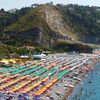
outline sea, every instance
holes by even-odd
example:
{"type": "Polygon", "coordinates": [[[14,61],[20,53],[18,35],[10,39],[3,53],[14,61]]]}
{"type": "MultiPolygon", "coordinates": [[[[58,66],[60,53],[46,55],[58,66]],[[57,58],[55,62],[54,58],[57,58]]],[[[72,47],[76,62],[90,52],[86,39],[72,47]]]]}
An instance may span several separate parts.
{"type": "Polygon", "coordinates": [[[72,94],[68,99],[69,100],[100,100],[100,64],[98,64],[97,66],[96,64],[95,70],[90,73],[83,81],[84,82],[82,82],[78,85],[77,85],[72,94]]]}

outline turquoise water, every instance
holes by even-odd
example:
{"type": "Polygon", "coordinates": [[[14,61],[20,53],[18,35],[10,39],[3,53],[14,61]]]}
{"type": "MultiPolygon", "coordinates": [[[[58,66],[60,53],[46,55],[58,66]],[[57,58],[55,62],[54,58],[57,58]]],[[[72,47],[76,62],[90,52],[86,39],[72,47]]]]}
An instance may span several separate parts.
{"type": "Polygon", "coordinates": [[[84,80],[82,85],[78,87],[77,87],[76,91],[77,89],[77,95],[74,95],[76,96],[72,99],[72,97],[70,100],[100,100],[100,64],[98,64],[93,72],[91,72],[87,78],[84,79],[86,80],[84,80]]]}

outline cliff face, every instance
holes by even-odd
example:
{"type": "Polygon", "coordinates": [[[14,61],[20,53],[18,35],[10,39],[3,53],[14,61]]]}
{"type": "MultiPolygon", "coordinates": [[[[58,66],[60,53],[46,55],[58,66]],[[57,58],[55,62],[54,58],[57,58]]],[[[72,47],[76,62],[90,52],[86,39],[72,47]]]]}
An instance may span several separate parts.
{"type": "Polygon", "coordinates": [[[72,5],[66,6],[58,5],[56,6],[48,4],[44,4],[46,5],[39,5],[39,6],[34,8],[28,9],[27,13],[20,17],[18,17],[17,21],[14,22],[9,25],[9,23],[4,29],[4,31],[7,37],[4,38],[4,40],[6,40],[7,44],[11,44],[12,42],[23,45],[43,45],[43,44],[49,47],[55,45],[59,40],[63,40],[65,41],[69,40],[73,42],[77,42],[79,41],[87,43],[100,43],[100,36],[99,32],[100,28],[99,25],[100,25],[99,21],[100,17],[100,12],[96,12],[95,16],[94,14],[96,7],[95,9],[87,7],[87,9],[84,7],[76,6],[72,5]],[[91,18],[95,18],[96,15],[96,19],[95,20],[91,18]],[[91,23],[94,22],[96,23],[91,23]]]}
{"type": "Polygon", "coordinates": [[[8,35],[12,38],[13,37],[17,39],[22,39],[22,38],[26,40],[30,40],[29,39],[34,42],[38,42],[39,44],[43,44],[43,43],[47,45],[48,43],[48,46],[53,44],[55,42],[60,39],[71,39],[69,40],[75,39],[75,35],[74,37],[73,33],[70,28],[64,21],[63,17],[61,13],[57,8],[56,6],[48,5],[42,5],[38,7],[33,9],[27,14],[20,19],[19,20],[19,21],[7,27],[5,30],[7,34],[8,35]]]}

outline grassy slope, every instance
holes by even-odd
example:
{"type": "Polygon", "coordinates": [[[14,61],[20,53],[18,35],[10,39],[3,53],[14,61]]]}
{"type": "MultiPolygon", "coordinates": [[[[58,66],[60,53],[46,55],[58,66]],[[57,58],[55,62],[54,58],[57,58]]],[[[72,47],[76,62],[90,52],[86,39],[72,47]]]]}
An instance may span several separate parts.
{"type": "MultiPolygon", "coordinates": [[[[24,32],[28,31],[37,27],[41,29],[43,34],[42,33],[43,37],[42,35],[43,40],[45,40],[45,42],[43,46],[47,47],[46,46],[45,44],[47,44],[53,39],[54,39],[53,41],[53,45],[62,44],[61,42],[64,41],[64,46],[68,46],[68,44],[75,44],[79,45],[79,44],[83,45],[87,45],[85,44],[76,40],[72,40],[58,39],[59,34],[62,35],[68,35],[70,38],[71,36],[76,38],[82,36],[84,39],[84,36],[87,36],[87,34],[90,34],[88,30],[87,29],[88,27],[82,24],[83,23],[85,22],[83,21],[82,23],[79,21],[83,20],[77,20],[77,16],[79,19],[79,15],[76,14],[79,13],[79,14],[82,12],[75,12],[77,11],[73,12],[67,11],[68,12],[63,11],[62,13],[61,9],[58,8],[60,7],[49,5],[42,5],[40,6],[30,10],[27,14],[21,17],[18,21],[13,24],[12,24],[5,28],[5,32],[17,32],[17,35],[21,33],[19,32],[24,32]],[[57,29],[55,28],[53,24],[49,24],[46,19],[46,13],[44,12],[48,11],[49,9],[49,14],[54,13],[56,13],[53,16],[53,22],[56,22],[54,21],[57,17],[58,21],[59,19],[65,21],[66,21],[66,25],[65,24],[65,22],[63,22],[64,24],[61,24],[61,26],[57,25],[57,29]],[[57,33],[55,37],[55,35],[51,35],[51,33],[57,33]],[[63,30],[61,32],[61,34],[59,30],[63,30]],[[75,33],[79,33],[80,34],[75,34],[75,33]],[[75,20],[74,18],[75,16],[75,20]]],[[[97,32],[97,35],[95,32],[95,36],[99,36],[97,32]]],[[[92,16],[88,22],[92,20],[91,18],[94,16],[92,16]]],[[[18,40],[19,43],[23,41],[19,40],[18,40]]],[[[92,45],[90,44],[86,44],[90,46],[92,45]]],[[[88,17],[88,16],[89,15],[85,16],[88,17]]],[[[25,42],[24,46],[26,44],[25,42]]]]}

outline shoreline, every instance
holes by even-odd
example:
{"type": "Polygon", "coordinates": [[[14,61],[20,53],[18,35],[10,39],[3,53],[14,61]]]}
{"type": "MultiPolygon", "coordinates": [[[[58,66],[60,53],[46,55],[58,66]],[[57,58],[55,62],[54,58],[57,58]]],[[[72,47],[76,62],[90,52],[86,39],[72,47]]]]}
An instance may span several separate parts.
{"type": "MultiPolygon", "coordinates": [[[[8,97],[17,98],[29,98],[26,100],[30,100],[31,98],[34,100],[66,100],[68,96],[69,97],[72,95],[70,94],[77,93],[73,91],[75,91],[75,88],[77,92],[80,90],[79,87],[77,91],[76,86],[77,88],[79,84],[81,84],[85,78],[86,75],[90,73],[91,73],[91,71],[95,69],[95,67],[99,61],[100,57],[96,55],[86,54],[68,55],[70,54],[54,54],[56,55],[51,55],[47,56],[45,60],[34,61],[34,60],[26,62],[16,68],[16,67],[9,68],[6,73],[0,76],[2,80],[1,83],[5,83],[0,86],[2,98],[8,97]],[[6,93],[5,97],[3,94],[5,94],[6,93]],[[8,81],[10,82],[8,83],[7,83],[8,81]],[[3,78],[4,76],[4,80],[3,78]],[[12,80],[10,81],[8,80],[12,80]]],[[[72,100],[71,98],[70,100],[72,100]]],[[[81,89],[81,86],[80,87],[81,89]]]]}
{"type": "MultiPolygon", "coordinates": [[[[66,96],[67,100],[76,100],[74,99],[78,96],[81,97],[77,94],[80,93],[81,95],[82,91],[82,88],[84,83],[92,72],[94,71],[95,71],[95,67],[99,65],[100,63],[100,62],[97,62],[96,65],[95,65],[93,70],[91,70],[91,72],[90,72],[86,75],[84,77],[79,83],[75,85],[75,88],[71,89],[70,95],[66,96]]],[[[79,99],[78,97],[77,99],[79,99]]],[[[64,100],[66,100],[65,98],[64,100]]]]}

